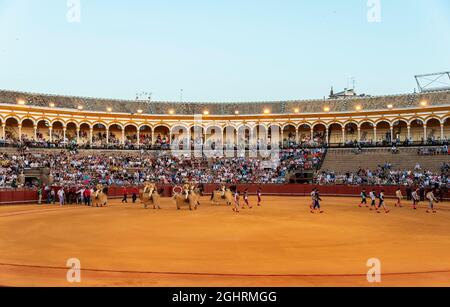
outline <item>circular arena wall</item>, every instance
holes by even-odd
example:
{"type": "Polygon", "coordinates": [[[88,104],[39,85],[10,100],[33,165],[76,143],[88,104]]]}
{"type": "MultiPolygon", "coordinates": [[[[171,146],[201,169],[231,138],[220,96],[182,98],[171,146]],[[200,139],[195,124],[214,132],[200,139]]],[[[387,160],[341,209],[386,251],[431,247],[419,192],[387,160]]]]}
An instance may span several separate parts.
{"type": "MultiPolygon", "coordinates": [[[[422,94],[414,94],[374,97],[361,97],[337,100],[293,101],[258,103],[182,103],[127,101],[47,95],[0,91],[0,138],[20,141],[24,138],[31,140],[44,139],[50,141],[69,140],[82,144],[129,144],[140,145],[144,134],[153,142],[160,137],[170,140],[183,129],[188,139],[195,135],[203,142],[210,138],[213,130],[215,134],[230,131],[248,130],[250,134],[264,126],[269,130],[274,126],[280,140],[289,138],[297,141],[320,134],[325,134],[327,143],[339,144],[351,141],[378,142],[388,135],[403,141],[407,139],[414,141],[430,138],[443,139],[450,137],[450,91],[422,94]]],[[[228,134],[223,140],[231,139],[228,134]]]]}

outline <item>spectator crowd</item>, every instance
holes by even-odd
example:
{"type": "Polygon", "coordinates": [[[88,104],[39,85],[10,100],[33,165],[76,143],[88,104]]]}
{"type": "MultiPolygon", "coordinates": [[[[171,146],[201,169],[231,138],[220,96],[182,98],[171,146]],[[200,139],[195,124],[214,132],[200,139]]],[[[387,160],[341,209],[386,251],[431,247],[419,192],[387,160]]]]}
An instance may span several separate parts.
{"type": "Polygon", "coordinates": [[[314,180],[316,184],[328,185],[333,184],[356,185],[386,185],[409,186],[438,187],[448,186],[450,183],[450,166],[446,163],[443,164],[439,173],[434,173],[428,170],[422,168],[420,164],[417,164],[413,170],[402,170],[394,169],[392,164],[388,163],[380,165],[374,170],[360,168],[356,173],[348,172],[344,174],[338,174],[332,171],[323,171],[317,174],[314,180]]]}
{"type": "Polygon", "coordinates": [[[285,183],[290,172],[302,169],[311,169],[318,168],[323,158],[324,149],[291,149],[280,152],[276,159],[239,157],[229,158],[224,157],[200,158],[173,155],[166,151],[138,151],[130,152],[118,151],[110,155],[97,152],[82,153],[78,151],[58,150],[39,152],[23,149],[15,153],[0,153],[0,188],[35,187],[42,185],[38,180],[24,182],[23,174],[28,170],[37,169],[49,169],[49,181],[56,186],[90,186],[98,183],[117,186],[138,185],[148,181],[154,181],[161,184],[181,184],[187,181],[206,184],[212,183],[216,184],[223,183],[230,184],[249,183],[262,184],[273,183],[280,184],[285,183]]]}

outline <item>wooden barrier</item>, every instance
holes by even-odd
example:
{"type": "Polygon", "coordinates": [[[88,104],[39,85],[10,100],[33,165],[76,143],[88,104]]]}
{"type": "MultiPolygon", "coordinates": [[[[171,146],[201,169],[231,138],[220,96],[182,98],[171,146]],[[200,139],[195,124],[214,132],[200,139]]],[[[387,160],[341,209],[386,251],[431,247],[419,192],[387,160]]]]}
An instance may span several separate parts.
{"type": "Polygon", "coordinates": [[[5,204],[18,204],[33,203],[37,203],[38,199],[38,195],[37,191],[31,190],[4,190],[0,191],[0,204],[4,205],[5,204]]]}

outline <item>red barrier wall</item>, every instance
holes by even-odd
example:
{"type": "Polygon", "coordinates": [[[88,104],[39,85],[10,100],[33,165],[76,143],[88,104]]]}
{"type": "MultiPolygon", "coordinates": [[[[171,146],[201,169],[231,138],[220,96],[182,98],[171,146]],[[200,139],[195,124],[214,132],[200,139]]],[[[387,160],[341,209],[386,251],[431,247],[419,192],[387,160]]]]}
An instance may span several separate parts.
{"type": "Polygon", "coordinates": [[[37,191],[29,190],[2,190],[4,191],[0,191],[0,204],[15,204],[32,203],[36,203],[38,200],[38,196],[37,191]]]}

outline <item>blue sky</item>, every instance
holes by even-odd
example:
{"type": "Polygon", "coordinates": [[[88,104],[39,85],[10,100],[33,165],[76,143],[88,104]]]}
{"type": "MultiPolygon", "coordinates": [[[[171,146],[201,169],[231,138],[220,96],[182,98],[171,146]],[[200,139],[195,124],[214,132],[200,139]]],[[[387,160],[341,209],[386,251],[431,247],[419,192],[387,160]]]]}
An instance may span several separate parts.
{"type": "Polygon", "coordinates": [[[349,78],[355,77],[357,91],[375,95],[412,92],[416,86],[413,76],[417,74],[450,70],[450,2],[446,0],[381,0],[381,23],[367,22],[367,0],[173,0],[81,0],[81,23],[67,23],[67,0],[0,0],[0,88],[59,94],[134,99],[137,92],[152,91],[154,100],[179,100],[180,89],[184,89],[184,101],[249,101],[321,98],[329,93],[331,84],[337,89],[346,88],[349,78]]]}

